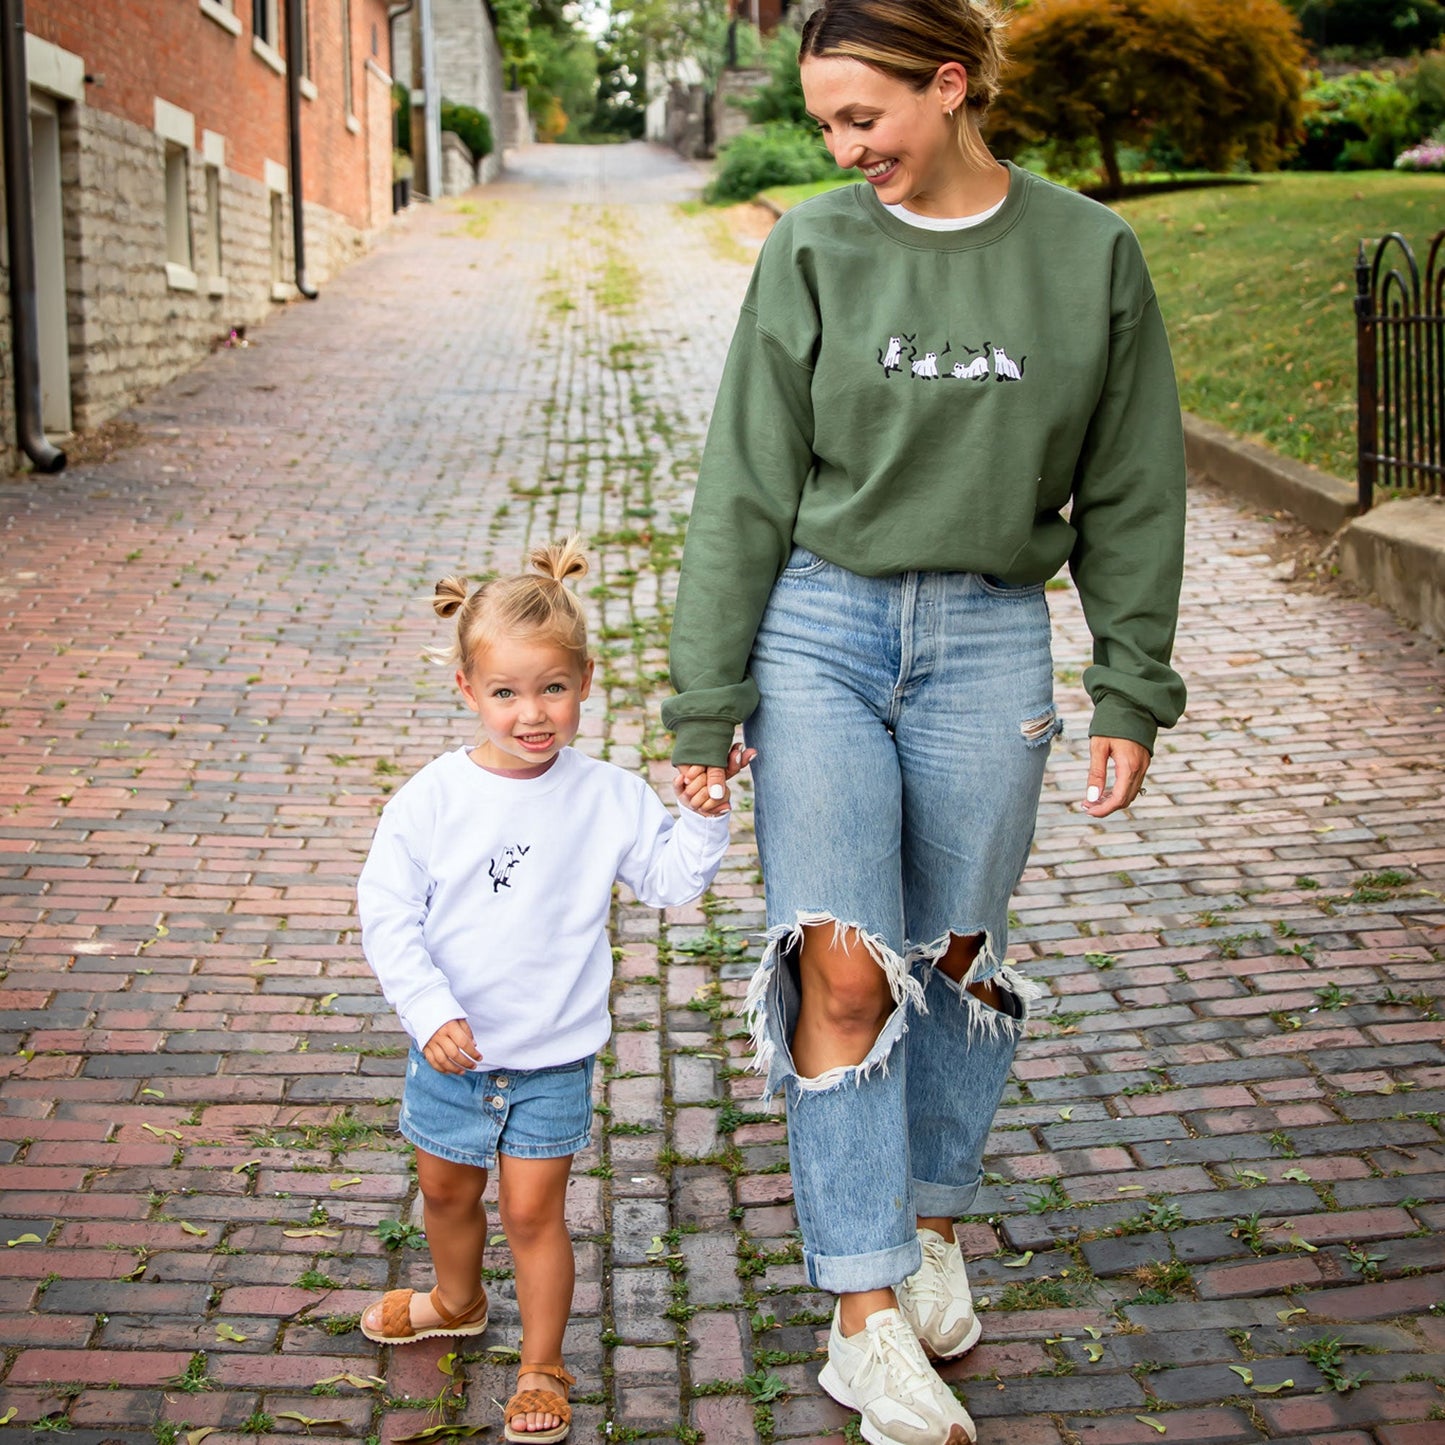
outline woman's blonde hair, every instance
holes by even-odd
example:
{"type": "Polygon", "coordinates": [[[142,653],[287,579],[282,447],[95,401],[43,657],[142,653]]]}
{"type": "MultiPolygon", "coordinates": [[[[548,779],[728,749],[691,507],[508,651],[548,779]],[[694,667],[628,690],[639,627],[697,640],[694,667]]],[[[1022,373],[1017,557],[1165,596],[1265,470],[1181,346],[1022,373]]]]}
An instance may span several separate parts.
{"type": "Polygon", "coordinates": [[[1006,58],[1002,32],[1007,22],[1003,8],[992,0],[824,0],[802,26],[799,59],[841,57],[859,60],[921,92],[929,86],[941,65],[956,61],[967,74],[967,92],[964,106],[956,120],[960,149],[975,159],[991,159],[978,136],[978,125],[999,92],[1006,58]]]}
{"type": "Polygon", "coordinates": [[[581,605],[565,581],[584,576],[589,566],[578,536],[533,549],[528,558],[529,572],[488,581],[469,591],[467,580],[449,576],[436,584],[430,604],[440,618],[456,617],[455,637],[449,647],[428,649],[428,657],[437,662],[469,673],[478,656],[498,637],[519,638],[559,646],[576,657],[579,667],[587,661],[586,621],[581,605]]]}

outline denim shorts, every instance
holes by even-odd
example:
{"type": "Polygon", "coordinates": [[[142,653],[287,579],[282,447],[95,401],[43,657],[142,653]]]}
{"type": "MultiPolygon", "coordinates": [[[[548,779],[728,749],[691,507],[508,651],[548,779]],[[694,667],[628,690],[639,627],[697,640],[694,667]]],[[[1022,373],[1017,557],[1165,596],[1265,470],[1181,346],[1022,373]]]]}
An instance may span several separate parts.
{"type": "Polygon", "coordinates": [[[418,1148],[447,1161],[487,1169],[496,1167],[498,1153],[518,1158],[547,1159],[573,1155],[590,1143],[593,1109],[591,1095],[594,1058],[537,1070],[481,1069],[458,1075],[440,1073],[429,1065],[421,1051],[413,1045],[409,1055],[399,1123],[400,1133],[418,1148]]]}
{"type": "Polygon", "coordinates": [[[913,1216],[944,1217],[968,1212],[981,1178],[981,1155],[1036,988],[1006,962],[1009,903],[1030,851],[1045,765],[1060,724],[1054,704],[1049,614],[1043,583],[1018,586],[978,574],[914,572],[874,578],[859,576],[797,547],[775,586],[754,644],[750,667],[761,699],[745,730],[754,761],[755,817],[769,925],[766,950],[745,1000],[758,1069],[767,1077],[766,1092],[786,1094],[794,1187],[809,1282],[837,1293],[890,1286],[919,1267],[913,1216]],[[871,957],[886,977],[896,1006],[861,1064],[800,1078],[790,1053],[801,995],[796,958],[805,927],[821,925],[871,957]],[[955,937],[979,937],[978,957],[960,985],[933,967],[955,937]],[[998,1007],[979,999],[968,985],[992,981],[998,1007]]]}

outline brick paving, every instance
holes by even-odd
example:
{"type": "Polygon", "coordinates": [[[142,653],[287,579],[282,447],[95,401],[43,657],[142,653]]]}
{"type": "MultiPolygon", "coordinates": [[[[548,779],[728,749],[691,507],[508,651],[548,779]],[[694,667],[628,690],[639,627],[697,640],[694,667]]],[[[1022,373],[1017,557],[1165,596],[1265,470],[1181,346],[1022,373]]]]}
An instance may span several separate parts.
{"type": "MultiPolygon", "coordinates": [[[[0,1434],[65,1429],[73,1442],[242,1441],[272,1434],[391,1441],[444,1420],[497,1426],[518,1336],[504,1238],[490,1250],[495,1326],[442,1372],[443,1342],[379,1350],[354,1328],[363,1302],[387,1284],[428,1282],[423,1253],[383,1247],[377,1225],[415,1219],[415,1178],[392,1130],[403,1040],[359,955],[351,891],[378,807],[398,780],[466,734],[449,679],[417,657],[438,632],[421,598],[441,573],[515,567],[526,544],[578,527],[592,537],[597,571],[585,582],[602,662],[581,745],[666,780],[655,705],[665,684],[665,623],[696,452],[750,257],[723,221],[679,208],[697,173],[642,147],[528,151],[509,183],[405,220],[372,257],[135,410],[139,444],[57,478],[0,484],[0,933],[6,953],[0,1008],[0,1434]]],[[[1445,1160],[1440,958],[1445,944],[1445,666],[1436,647],[1369,607],[1281,581],[1269,553],[1273,525],[1197,491],[1179,656],[1193,688],[1188,720],[1162,743],[1147,797],[1127,816],[1096,826],[1069,809],[1082,784],[1086,634],[1067,586],[1053,592],[1064,738],[1051,765],[1033,862],[1018,895],[1012,954],[1052,995],[1031,1028],[991,1142],[987,1195],[962,1231],[986,1311],[984,1344],[947,1370],[991,1445],[1292,1441],[1337,1445],[1433,1445],[1445,1439],[1445,1160]]],[[[568,1357],[579,1378],[577,1439],[821,1440],[850,1422],[816,1387],[814,1357],[829,1304],[801,1278],[781,1117],[762,1112],[735,1017],[763,911],[743,792],[734,852],[705,904],[663,914],[619,903],[616,1032],[598,1080],[599,1127],[571,1182],[580,1275],[568,1357]]]]}

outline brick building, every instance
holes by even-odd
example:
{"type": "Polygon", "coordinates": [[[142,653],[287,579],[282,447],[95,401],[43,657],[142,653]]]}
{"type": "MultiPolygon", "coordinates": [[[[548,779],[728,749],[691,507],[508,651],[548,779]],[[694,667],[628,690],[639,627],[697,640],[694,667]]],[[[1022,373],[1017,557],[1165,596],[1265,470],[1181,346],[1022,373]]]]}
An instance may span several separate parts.
{"type": "MultiPolygon", "coordinates": [[[[25,0],[43,418],[46,432],[57,435],[97,424],[188,367],[233,328],[251,325],[297,294],[290,193],[287,70],[299,60],[305,280],[324,284],[391,216],[391,64],[387,0],[301,0],[303,41],[299,58],[287,54],[284,0],[25,0]]],[[[6,252],[0,266],[0,461],[17,464],[6,252]]]]}

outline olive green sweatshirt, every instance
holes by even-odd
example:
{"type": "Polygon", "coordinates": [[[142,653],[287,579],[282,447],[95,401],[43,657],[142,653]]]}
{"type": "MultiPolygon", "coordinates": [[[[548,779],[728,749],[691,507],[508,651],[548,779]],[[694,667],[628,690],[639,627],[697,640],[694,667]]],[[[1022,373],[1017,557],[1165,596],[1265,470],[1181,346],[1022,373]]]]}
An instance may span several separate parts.
{"type": "Polygon", "coordinates": [[[1157,728],[1177,722],[1186,695],[1170,663],[1182,569],[1185,477],[1181,417],[1167,341],[1147,269],[1131,229],[1110,209],[1011,166],[1008,196],[997,213],[973,228],[925,231],[888,213],[865,182],[812,199],[782,216],[760,253],[732,343],[708,433],[685,545],[671,644],[672,697],[662,707],[678,763],[722,764],[735,729],[758,703],[748,659],[769,594],[795,543],[856,574],[879,577],[913,570],[978,572],[1015,584],[1042,582],[1068,563],[1095,645],[1083,681],[1095,705],[1090,732],[1154,745],[1157,728]]]}

